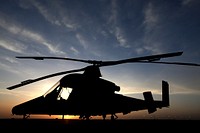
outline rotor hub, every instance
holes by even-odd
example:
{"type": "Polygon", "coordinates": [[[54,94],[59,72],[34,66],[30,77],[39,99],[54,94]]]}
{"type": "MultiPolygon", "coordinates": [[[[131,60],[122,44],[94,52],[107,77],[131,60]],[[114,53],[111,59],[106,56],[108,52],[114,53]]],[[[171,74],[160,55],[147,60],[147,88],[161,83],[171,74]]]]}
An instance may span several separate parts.
{"type": "Polygon", "coordinates": [[[91,77],[102,77],[100,70],[98,66],[93,65],[91,66],[87,66],[83,74],[86,76],[91,77]]]}

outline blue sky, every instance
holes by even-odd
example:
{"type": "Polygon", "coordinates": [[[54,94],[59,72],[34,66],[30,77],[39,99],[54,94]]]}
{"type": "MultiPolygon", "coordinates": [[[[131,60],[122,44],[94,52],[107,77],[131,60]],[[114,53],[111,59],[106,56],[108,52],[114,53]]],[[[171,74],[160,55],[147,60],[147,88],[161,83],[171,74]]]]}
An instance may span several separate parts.
{"type": "MultiPolygon", "coordinates": [[[[6,88],[25,80],[32,79],[58,72],[63,71],[81,68],[89,64],[77,62],[58,60],[45,60],[41,61],[16,59],[15,56],[55,56],[82,59],[91,60],[103,60],[101,61],[116,60],[172,52],[183,51],[183,55],[176,57],[171,57],[162,61],[171,61],[200,63],[200,16],[200,1],[196,0],[174,0],[172,1],[158,0],[92,0],[2,0],[0,6],[0,95],[1,105],[0,118],[11,117],[10,112],[13,106],[36,97],[42,95],[55,83],[63,76],[55,77],[48,79],[13,90],[7,90],[6,88]]],[[[159,110],[152,115],[148,115],[147,111],[135,112],[130,114],[125,118],[161,118],[166,117],[173,118],[200,119],[200,68],[191,66],[180,66],[174,65],[129,63],[115,66],[102,67],[101,71],[104,78],[114,82],[121,87],[120,93],[133,97],[138,97],[143,99],[142,92],[150,89],[155,96],[155,99],[160,99],[162,80],[166,80],[170,85],[170,99],[171,104],[170,108],[159,110]]]]}

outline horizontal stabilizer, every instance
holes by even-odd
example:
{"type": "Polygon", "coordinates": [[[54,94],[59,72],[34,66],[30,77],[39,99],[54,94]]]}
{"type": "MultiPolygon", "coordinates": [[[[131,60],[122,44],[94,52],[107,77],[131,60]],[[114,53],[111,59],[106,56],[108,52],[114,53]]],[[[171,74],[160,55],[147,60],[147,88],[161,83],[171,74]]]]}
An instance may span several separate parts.
{"type": "Polygon", "coordinates": [[[143,94],[145,101],[147,105],[148,111],[148,113],[152,113],[158,110],[156,108],[155,106],[153,97],[151,92],[149,91],[146,92],[143,92],[143,94]]]}

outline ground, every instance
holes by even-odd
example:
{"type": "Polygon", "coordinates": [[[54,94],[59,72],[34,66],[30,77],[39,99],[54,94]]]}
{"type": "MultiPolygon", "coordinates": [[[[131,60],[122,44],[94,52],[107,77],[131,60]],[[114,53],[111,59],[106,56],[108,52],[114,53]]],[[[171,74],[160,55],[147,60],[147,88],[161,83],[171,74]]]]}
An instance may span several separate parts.
{"type": "Polygon", "coordinates": [[[38,131],[38,129],[42,130],[46,130],[48,131],[52,129],[58,131],[66,131],[66,132],[70,130],[76,131],[83,131],[87,130],[96,131],[110,130],[115,131],[128,131],[132,132],[136,131],[161,132],[172,131],[176,129],[183,131],[194,131],[198,130],[198,125],[200,121],[198,120],[139,120],[108,120],[94,120],[64,119],[0,119],[0,129],[3,129],[3,131],[10,131],[8,130],[15,131],[22,131],[26,130],[34,132],[35,131],[33,130],[38,131]]]}

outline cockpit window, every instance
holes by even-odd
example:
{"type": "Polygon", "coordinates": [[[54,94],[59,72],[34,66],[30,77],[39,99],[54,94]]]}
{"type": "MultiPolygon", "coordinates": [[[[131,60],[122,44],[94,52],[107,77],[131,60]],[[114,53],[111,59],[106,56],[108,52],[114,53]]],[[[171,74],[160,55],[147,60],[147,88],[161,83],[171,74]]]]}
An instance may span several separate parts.
{"type": "Polygon", "coordinates": [[[62,87],[62,89],[59,95],[59,96],[58,100],[62,99],[60,98],[67,100],[72,90],[72,88],[66,87],[62,87]]]}

